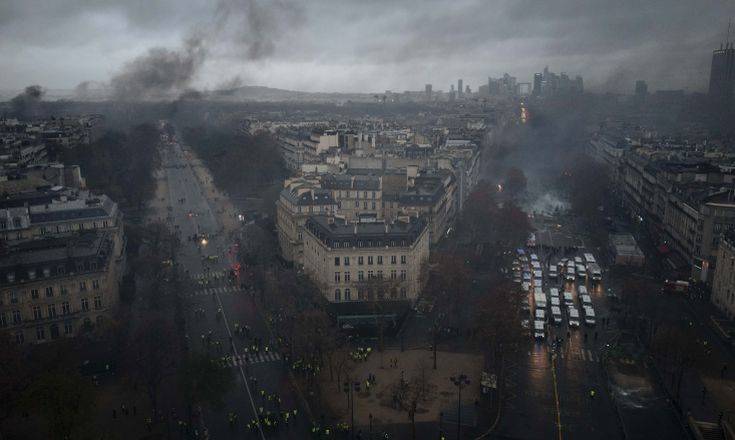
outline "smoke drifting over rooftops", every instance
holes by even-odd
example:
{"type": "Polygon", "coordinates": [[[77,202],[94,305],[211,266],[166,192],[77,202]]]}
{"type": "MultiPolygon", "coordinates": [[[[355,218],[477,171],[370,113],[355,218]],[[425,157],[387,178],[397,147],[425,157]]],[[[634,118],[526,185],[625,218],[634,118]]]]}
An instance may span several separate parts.
{"type": "Polygon", "coordinates": [[[46,91],[40,85],[32,85],[25,88],[23,92],[16,96],[11,101],[11,105],[15,116],[21,118],[29,118],[35,116],[38,110],[39,105],[46,91]]]}

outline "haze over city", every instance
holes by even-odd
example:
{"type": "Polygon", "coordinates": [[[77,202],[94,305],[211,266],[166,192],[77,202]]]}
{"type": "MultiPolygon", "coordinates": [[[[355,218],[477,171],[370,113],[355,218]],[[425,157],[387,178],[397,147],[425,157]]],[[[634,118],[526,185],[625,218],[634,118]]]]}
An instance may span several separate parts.
{"type": "Polygon", "coordinates": [[[655,89],[706,90],[707,52],[725,38],[730,2],[715,0],[700,4],[690,1],[622,1],[618,2],[559,0],[550,2],[465,0],[449,3],[438,1],[298,1],[220,0],[93,2],[74,0],[54,1],[5,1],[0,7],[0,55],[5,62],[1,89],[18,90],[32,82],[53,89],[71,89],[88,80],[103,86],[126,70],[125,66],[158,47],[192,59],[191,72],[174,85],[209,90],[238,83],[312,92],[370,92],[418,90],[424,82],[445,86],[461,76],[467,84],[481,83],[488,75],[497,76],[505,72],[526,79],[546,65],[555,70],[585,76],[592,91],[626,92],[628,82],[645,77],[655,89]],[[196,53],[186,52],[187,39],[202,38],[196,53]]]}

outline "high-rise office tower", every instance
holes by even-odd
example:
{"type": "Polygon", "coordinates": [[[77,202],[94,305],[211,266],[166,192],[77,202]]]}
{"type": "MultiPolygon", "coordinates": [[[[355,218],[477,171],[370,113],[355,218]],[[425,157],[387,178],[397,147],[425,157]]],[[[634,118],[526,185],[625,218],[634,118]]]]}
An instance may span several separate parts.
{"type": "Polygon", "coordinates": [[[426,84],[425,87],[425,98],[427,101],[431,101],[432,97],[432,84],[426,84]]]}
{"type": "Polygon", "coordinates": [[[709,88],[709,95],[713,102],[717,105],[728,107],[732,104],[735,82],[735,48],[731,42],[727,41],[724,45],[721,45],[719,49],[713,51],[710,75],[709,88]]]}
{"type": "Polygon", "coordinates": [[[638,80],[635,84],[634,98],[634,102],[639,105],[644,103],[646,99],[648,93],[648,89],[646,81],[642,80],[638,80]]]}
{"type": "Polygon", "coordinates": [[[457,92],[457,96],[460,97],[462,96],[463,92],[463,80],[461,79],[458,80],[457,92]]]}
{"type": "Polygon", "coordinates": [[[541,91],[543,78],[542,73],[536,73],[534,74],[533,85],[533,95],[535,96],[539,96],[541,95],[541,91]]]}

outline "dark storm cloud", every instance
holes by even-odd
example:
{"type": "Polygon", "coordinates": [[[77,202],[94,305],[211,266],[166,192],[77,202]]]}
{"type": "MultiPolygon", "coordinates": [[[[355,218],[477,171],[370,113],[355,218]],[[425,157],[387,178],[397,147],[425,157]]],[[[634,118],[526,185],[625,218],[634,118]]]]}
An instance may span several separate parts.
{"type": "Polygon", "coordinates": [[[131,58],[157,46],[186,57],[186,50],[177,51],[177,41],[195,31],[201,32],[207,56],[184,83],[177,79],[174,85],[178,92],[193,85],[210,89],[224,79],[240,75],[252,82],[276,87],[359,91],[415,89],[427,81],[444,90],[460,76],[472,87],[506,71],[526,81],[548,64],[552,71],[581,74],[592,88],[630,91],[634,79],[647,79],[652,89],[674,87],[705,88],[711,52],[723,40],[728,17],[735,14],[732,2],[724,0],[457,0],[450,2],[435,0],[311,0],[307,2],[276,0],[137,0],[124,2],[109,0],[11,0],[0,3],[0,53],[17,88],[27,81],[75,84],[84,77],[99,80],[131,58]],[[49,68],[39,69],[35,65],[42,59],[49,68]]]}

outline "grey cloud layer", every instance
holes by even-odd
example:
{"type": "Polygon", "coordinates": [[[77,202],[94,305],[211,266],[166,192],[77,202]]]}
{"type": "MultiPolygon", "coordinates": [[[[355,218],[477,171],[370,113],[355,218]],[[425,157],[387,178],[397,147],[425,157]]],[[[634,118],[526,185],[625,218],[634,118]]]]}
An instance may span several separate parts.
{"type": "Polygon", "coordinates": [[[127,49],[133,45],[144,58],[151,47],[186,54],[169,42],[189,37],[194,30],[202,32],[208,56],[180,87],[188,87],[191,83],[215,86],[239,75],[258,84],[287,88],[356,91],[419,89],[425,81],[436,83],[435,88],[445,88],[460,75],[472,86],[506,70],[525,80],[548,63],[553,70],[585,75],[586,83],[603,90],[630,90],[635,79],[647,79],[653,88],[682,87],[702,89],[708,73],[710,52],[723,40],[728,16],[735,15],[733,3],[723,0],[492,0],[460,0],[449,2],[436,0],[374,1],[312,0],[305,2],[278,0],[222,0],[217,3],[204,0],[140,0],[124,2],[109,0],[12,0],[0,3],[0,52],[13,73],[27,70],[24,54],[44,53],[53,57],[49,66],[24,78],[5,78],[0,88],[21,87],[27,78],[50,87],[75,85],[83,80],[107,81],[101,72],[118,73],[122,64],[80,68],[76,78],[69,77],[75,66],[63,65],[64,77],[55,76],[54,63],[71,63],[94,45],[125,40],[127,49]],[[118,23],[114,33],[102,31],[110,23],[118,23]],[[84,71],[94,71],[96,76],[88,76],[84,71]]]}

